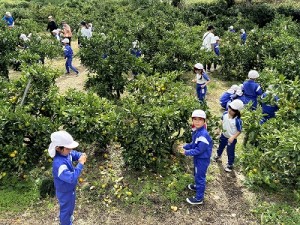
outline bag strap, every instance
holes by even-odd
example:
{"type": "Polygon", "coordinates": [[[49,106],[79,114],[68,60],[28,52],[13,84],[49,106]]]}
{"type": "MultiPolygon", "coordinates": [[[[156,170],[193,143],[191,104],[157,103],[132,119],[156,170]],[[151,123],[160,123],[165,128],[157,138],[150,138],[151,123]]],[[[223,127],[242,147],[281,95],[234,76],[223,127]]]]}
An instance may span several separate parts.
{"type": "Polygon", "coordinates": [[[206,32],[208,33],[203,37],[203,42],[204,40],[207,36],[208,36],[210,32],[206,32]]]}

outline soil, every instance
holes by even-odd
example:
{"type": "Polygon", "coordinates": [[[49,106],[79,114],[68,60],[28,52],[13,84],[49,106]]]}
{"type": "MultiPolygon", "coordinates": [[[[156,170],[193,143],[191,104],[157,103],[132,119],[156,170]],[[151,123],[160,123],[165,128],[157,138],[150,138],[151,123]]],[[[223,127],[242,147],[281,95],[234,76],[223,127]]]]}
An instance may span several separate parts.
{"type": "MultiPolygon", "coordinates": [[[[193,193],[188,192],[191,196],[183,196],[177,211],[172,211],[169,204],[157,202],[154,196],[152,205],[137,206],[120,204],[116,203],[113,207],[107,207],[94,201],[87,200],[84,195],[80,190],[80,186],[77,192],[76,206],[74,215],[75,217],[74,225],[116,224],[127,225],[152,225],[156,224],[189,225],[195,224],[204,225],[235,225],[260,224],[251,212],[256,200],[255,195],[246,188],[243,183],[244,178],[240,171],[236,168],[231,174],[224,171],[227,155],[223,155],[223,163],[212,162],[209,168],[208,177],[210,178],[207,183],[205,201],[203,205],[196,206],[192,206],[185,202],[185,198],[193,196],[193,193]]],[[[12,212],[8,212],[0,217],[0,225],[20,224],[25,225],[59,225],[58,216],[59,209],[55,198],[47,198],[49,199],[39,201],[23,212],[17,214],[12,212]]],[[[74,88],[78,90],[84,90],[84,84],[88,74],[85,68],[81,66],[78,58],[74,59],[73,65],[79,69],[81,75],[77,76],[74,74],[68,75],[64,75],[64,58],[58,60],[47,61],[46,64],[53,66],[62,71],[62,76],[57,79],[57,84],[62,94],[69,88],[74,88]]],[[[231,85],[227,82],[224,82],[214,78],[215,71],[210,76],[215,84],[208,88],[208,94],[207,98],[209,107],[214,115],[220,116],[219,96],[231,85]]],[[[11,78],[16,79],[21,75],[17,72],[11,72],[11,78]]],[[[75,53],[78,52],[78,48],[74,47],[75,53]]],[[[120,168],[113,168],[119,171],[120,168]]]]}

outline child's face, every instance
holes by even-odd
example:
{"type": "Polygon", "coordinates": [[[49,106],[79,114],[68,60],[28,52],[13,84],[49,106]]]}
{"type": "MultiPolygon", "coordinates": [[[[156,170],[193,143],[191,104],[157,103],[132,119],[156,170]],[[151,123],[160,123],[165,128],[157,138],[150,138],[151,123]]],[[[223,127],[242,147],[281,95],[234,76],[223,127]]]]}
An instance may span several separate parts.
{"type": "Polygon", "coordinates": [[[197,129],[202,127],[205,123],[205,119],[197,117],[193,117],[192,120],[193,123],[196,128],[197,129]]]}
{"type": "Polygon", "coordinates": [[[197,74],[201,74],[203,70],[201,69],[195,69],[195,73],[197,74]]]}
{"type": "Polygon", "coordinates": [[[64,148],[60,150],[60,154],[66,156],[73,150],[65,147],[64,148]]]}
{"type": "Polygon", "coordinates": [[[229,107],[228,108],[228,113],[232,119],[235,115],[235,111],[231,109],[233,108],[229,107]]]}

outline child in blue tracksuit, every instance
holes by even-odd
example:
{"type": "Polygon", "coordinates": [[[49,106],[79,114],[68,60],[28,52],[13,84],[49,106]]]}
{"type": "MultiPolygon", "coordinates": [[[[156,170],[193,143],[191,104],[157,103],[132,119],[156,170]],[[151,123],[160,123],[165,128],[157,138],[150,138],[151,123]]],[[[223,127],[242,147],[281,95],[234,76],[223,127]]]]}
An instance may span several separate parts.
{"type": "Polygon", "coordinates": [[[241,35],[240,36],[242,45],[244,45],[246,43],[247,35],[244,29],[241,29],[241,35]]]}
{"type": "Polygon", "coordinates": [[[71,135],[65,131],[58,131],[51,134],[51,143],[48,149],[49,155],[53,158],[53,167],[52,171],[54,179],[54,183],[56,191],[56,196],[59,202],[60,208],[60,213],[59,217],[60,221],[60,225],[72,225],[72,221],[74,220],[73,213],[75,206],[75,202],[76,194],[75,194],[77,182],[86,161],[86,157],[85,153],[81,153],[71,149],[78,147],[78,142],[74,141],[71,135]],[[75,168],[71,162],[78,161],[78,163],[75,168]]]}
{"type": "Polygon", "coordinates": [[[263,116],[261,120],[260,119],[260,124],[262,124],[266,122],[268,120],[275,117],[275,113],[277,112],[279,108],[277,104],[278,100],[279,100],[278,96],[269,96],[271,95],[270,91],[265,91],[267,92],[263,93],[261,97],[262,101],[261,106],[262,104],[262,110],[263,116]],[[273,101],[272,99],[273,97],[273,101]]]}
{"type": "Polygon", "coordinates": [[[257,98],[263,93],[261,88],[259,84],[255,82],[255,78],[256,80],[259,76],[259,73],[255,70],[250,70],[248,74],[248,76],[249,80],[245,81],[243,84],[242,90],[244,95],[243,102],[244,104],[248,104],[250,101],[252,102],[251,107],[252,110],[255,110],[257,107],[257,98]]]}
{"type": "MultiPolygon", "coordinates": [[[[139,42],[138,40],[134,40],[136,41],[132,42],[132,47],[130,51],[130,52],[134,57],[139,58],[142,56],[142,52],[140,48],[139,47],[139,42]]],[[[135,69],[132,69],[133,76],[135,77],[139,74],[138,73],[135,69]]]]}
{"type": "Polygon", "coordinates": [[[219,161],[224,150],[227,145],[227,150],[228,162],[225,168],[226,173],[227,172],[232,172],[235,156],[235,146],[237,142],[237,138],[241,132],[242,130],[242,122],[240,118],[240,112],[244,106],[242,101],[237,99],[230,103],[228,107],[228,111],[223,114],[222,119],[222,125],[223,131],[221,134],[219,141],[219,146],[217,150],[217,154],[214,158],[215,161],[219,161]]]}
{"type": "Polygon", "coordinates": [[[73,51],[70,45],[69,44],[69,40],[70,39],[66,38],[62,40],[62,42],[64,45],[64,55],[65,59],[67,59],[65,64],[66,70],[66,74],[70,74],[70,68],[75,72],[77,76],[79,75],[79,71],[74,67],[72,65],[73,51]]]}
{"type": "Polygon", "coordinates": [[[198,63],[194,65],[194,73],[196,73],[196,79],[191,80],[196,83],[196,86],[197,96],[200,102],[204,102],[205,97],[207,92],[207,84],[210,83],[210,80],[207,74],[205,73],[203,65],[199,63],[198,63]]]}
{"type": "Polygon", "coordinates": [[[220,38],[217,36],[215,36],[214,39],[215,39],[215,43],[213,45],[214,51],[217,57],[218,57],[214,62],[214,67],[215,71],[217,68],[217,64],[218,66],[220,59],[219,61],[220,51],[219,44],[220,38]]]}
{"type": "Polygon", "coordinates": [[[194,157],[194,174],[195,184],[189,184],[188,187],[191,190],[196,191],[196,197],[186,198],[187,202],[194,205],[203,203],[206,184],[206,174],[210,161],[213,145],[213,141],[205,127],[206,113],[202,110],[195,110],[192,114],[193,125],[194,125],[196,129],[192,135],[192,142],[184,145],[180,152],[185,155],[194,157]]]}
{"type": "Polygon", "coordinates": [[[232,96],[236,93],[236,90],[240,87],[237,85],[232,85],[228,90],[221,95],[220,99],[220,103],[221,107],[225,109],[227,105],[228,102],[231,101],[232,96]]]}

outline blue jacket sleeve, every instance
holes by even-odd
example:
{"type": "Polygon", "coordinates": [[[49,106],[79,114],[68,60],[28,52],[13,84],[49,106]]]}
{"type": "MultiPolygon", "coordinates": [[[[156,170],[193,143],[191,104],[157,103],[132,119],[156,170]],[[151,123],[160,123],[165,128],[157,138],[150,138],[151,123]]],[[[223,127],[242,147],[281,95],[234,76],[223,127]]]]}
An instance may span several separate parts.
{"type": "Polygon", "coordinates": [[[78,160],[82,154],[82,153],[75,150],[72,150],[70,154],[71,154],[72,158],[72,161],[78,161],[78,160]]]}
{"type": "MultiPolygon", "coordinates": [[[[194,149],[187,150],[185,151],[185,155],[190,156],[194,156],[202,154],[205,150],[206,151],[209,145],[206,143],[202,141],[199,141],[197,145],[194,149]]],[[[203,138],[205,137],[200,137],[203,138]]],[[[205,140],[207,141],[206,138],[205,140]]]]}
{"type": "Polygon", "coordinates": [[[203,76],[205,80],[209,81],[210,79],[206,73],[203,73],[203,76]]]}
{"type": "Polygon", "coordinates": [[[186,144],[182,147],[186,150],[188,150],[192,148],[192,143],[188,143],[186,144]]]}
{"type": "Polygon", "coordinates": [[[256,90],[256,94],[259,95],[263,94],[263,92],[260,86],[258,85],[257,89],[256,90]]]}
{"type": "Polygon", "coordinates": [[[61,165],[59,169],[60,171],[62,168],[63,172],[57,177],[63,181],[72,184],[76,184],[79,176],[80,176],[82,170],[84,166],[80,163],[78,163],[76,167],[75,167],[73,172],[68,169],[66,165],[61,165]]]}
{"type": "Polygon", "coordinates": [[[239,132],[243,131],[242,130],[242,120],[240,118],[236,118],[236,127],[239,132]]]}

